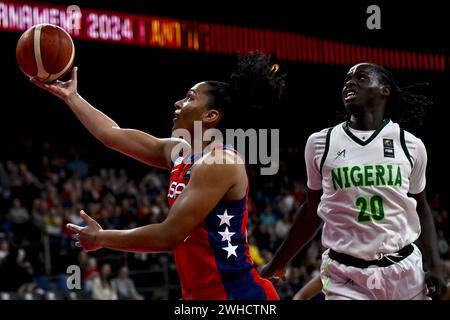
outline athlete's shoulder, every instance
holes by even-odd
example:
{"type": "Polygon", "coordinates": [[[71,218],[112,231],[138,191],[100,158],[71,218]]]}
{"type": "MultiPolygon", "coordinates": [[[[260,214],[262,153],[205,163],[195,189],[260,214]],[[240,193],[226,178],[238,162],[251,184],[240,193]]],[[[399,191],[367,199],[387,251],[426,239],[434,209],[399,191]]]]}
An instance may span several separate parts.
{"type": "Polygon", "coordinates": [[[409,143],[413,143],[415,144],[420,143],[418,144],[423,143],[421,139],[408,131],[403,129],[401,129],[404,133],[405,142],[409,143]]]}
{"type": "Polygon", "coordinates": [[[342,126],[345,123],[343,122],[331,127],[325,128],[319,131],[312,133],[309,137],[307,143],[310,144],[325,144],[327,139],[327,137],[331,131],[342,126]]]}
{"type": "Polygon", "coordinates": [[[308,139],[316,139],[326,135],[329,129],[330,128],[327,128],[323,129],[319,131],[317,131],[311,134],[308,139]]]}
{"type": "Polygon", "coordinates": [[[423,159],[427,159],[427,153],[425,145],[421,139],[408,131],[398,126],[399,128],[401,142],[404,149],[411,161],[413,166],[416,166],[417,162],[423,159]]]}
{"type": "Polygon", "coordinates": [[[329,144],[330,134],[329,134],[334,127],[329,127],[316,132],[310,135],[306,143],[305,150],[305,158],[310,159],[317,159],[321,158],[329,144]]]}
{"type": "Polygon", "coordinates": [[[210,167],[220,167],[227,168],[228,171],[231,168],[238,168],[244,166],[245,162],[238,152],[232,148],[215,147],[210,150],[204,153],[201,158],[196,161],[194,167],[199,167],[204,165],[208,165],[210,167]],[[226,164],[228,166],[221,166],[226,164]]]}
{"type": "Polygon", "coordinates": [[[325,141],[327,134],[330,128],[326,128],[319,131],[312,133],[308,138],[308,143],[315,143],[319,141],[325,141]]]}
{"type": "Polygon", "coordinates": [[[424,144],[422,140],[418,137],[416,136],[412,133],[404,129],[398,124],[396,124],[400,133],[403,137],[402,138],[407,146],[410,147],[415,147],[424,148],[424,144]]]}
{"type": "Polygon", "coordinates": [[[390,120],[386,126],[388,128],[389,128],[394,131],[399,133],[400,134],[404,136],[405,142],[416,142],[420,141],[421,143],[421,139],[417,137],[413,134],[410,132],[406,130],[398,123],[391,120],[390,120]]]}

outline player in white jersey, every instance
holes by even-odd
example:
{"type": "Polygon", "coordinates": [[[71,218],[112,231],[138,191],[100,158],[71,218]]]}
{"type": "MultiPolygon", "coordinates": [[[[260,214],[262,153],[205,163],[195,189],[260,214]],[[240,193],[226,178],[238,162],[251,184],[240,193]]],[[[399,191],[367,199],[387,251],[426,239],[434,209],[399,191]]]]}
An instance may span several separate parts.
{"type": "Polygon", "coordinates": [[[425,147],[421,140],[402,129],[388,117],[389,113],[395,114],[402,106],[410,115],[432,103],[425,96],[413,94],[398,87],[389,71],[375,64],[363,63],[352,67],[345,78],[342,96],[350,120],[311,135],[306,143],[305,156],[308,179],[307,201],[299,210],[289,234],[269,264],[264,267],[262,273],[264,277],[281,276],[284,272],[283,268],[296,253],[310,241],[323,223],[322,242],[327,249],[322,256],[321,278],[326,299],[427,299],[433,293],[437,297],[445,293],[445,285],[441,263],[438,253],[436,232],[425,192],[425,174],[427,159],[425,147]],[[414,243],[417,239],[423,251],[427,275],[422,268],[422,253],[414,243]]]}

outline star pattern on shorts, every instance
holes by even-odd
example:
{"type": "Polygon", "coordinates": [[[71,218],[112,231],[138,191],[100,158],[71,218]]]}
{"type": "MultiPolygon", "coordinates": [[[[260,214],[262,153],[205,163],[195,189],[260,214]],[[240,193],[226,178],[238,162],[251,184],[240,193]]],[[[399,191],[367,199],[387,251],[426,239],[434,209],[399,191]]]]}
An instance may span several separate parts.
{"type": "Polygon", "coordinates": [[[234,216],[232,215],[228,215],[227,211],[226,209],[223,215],[217,215],[220,219],[221,220],[219,226],[221,226],[223,224],[228,224],[226,225],[230,226],[230,221],[234,216]]]}
{"type": "Polygon", "coordinates": [[[229,242],[231,241],[231,237],[236,233],[234,232],[229,232],[229,230],[227,226],[224,232],[217,232],[222,236],[222,240],[220,241],[229,241],[229,242]]]}
{"type": "Polygon", "coordinates": [[[230,258],[231,255],[233,255],[237,257],[236,250],[239,247],[237,246],[233,246],[228,240],[228,246],[223,248],[222,249],[226,251],[227,251],[227,259],[230,258]]]}

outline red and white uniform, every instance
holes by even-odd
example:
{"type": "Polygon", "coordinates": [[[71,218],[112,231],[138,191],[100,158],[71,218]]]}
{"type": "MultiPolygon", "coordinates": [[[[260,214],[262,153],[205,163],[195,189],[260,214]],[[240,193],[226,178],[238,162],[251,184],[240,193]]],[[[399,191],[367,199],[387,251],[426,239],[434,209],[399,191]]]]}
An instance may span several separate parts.
{"type": "MultiPolygon", "coordinates": [[[[189,234],[187,238],[176,247],[173,251],[182,288],[183,299],[242,300],[262,300],[279,298],[271,282],[259,276],[249,254],[246,226],[248,217],[247,204],[248,191],[246,196],[237,201],[220,201],[199,226],[189,234]]],[[[202,155],[193,155],[176,159],[172,170],[168,195],[168,202],[171,207],[189,182],[192,167],[202,155]]],[[[225,146],[218,146],[222,148],[229,149],[225,146]]]]}

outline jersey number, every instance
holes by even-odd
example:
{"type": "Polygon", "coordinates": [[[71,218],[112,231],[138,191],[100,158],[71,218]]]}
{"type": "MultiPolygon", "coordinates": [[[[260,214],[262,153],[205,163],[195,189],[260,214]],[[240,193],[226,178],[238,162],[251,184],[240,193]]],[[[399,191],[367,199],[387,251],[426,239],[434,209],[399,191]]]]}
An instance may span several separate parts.
{"type": "Polygon", "coordinates": [[[355,202],[355,206],[360,210],[358,217],[358,222],[367,222],[373,220],[377,221],[381,221],[384,217],[384,204],[383,200],[380,196],[376,195],[368,199],[362,197],[358,197],[355,202]]]}

